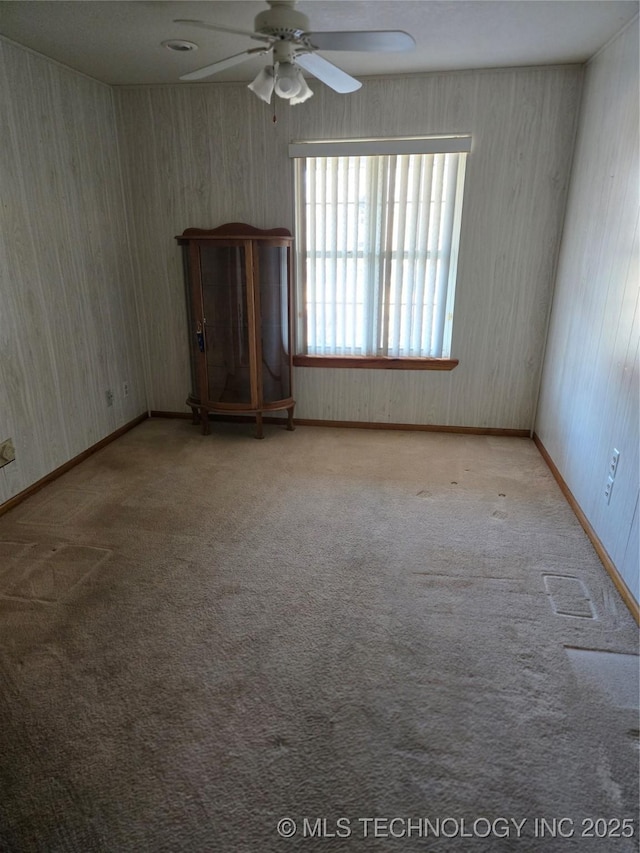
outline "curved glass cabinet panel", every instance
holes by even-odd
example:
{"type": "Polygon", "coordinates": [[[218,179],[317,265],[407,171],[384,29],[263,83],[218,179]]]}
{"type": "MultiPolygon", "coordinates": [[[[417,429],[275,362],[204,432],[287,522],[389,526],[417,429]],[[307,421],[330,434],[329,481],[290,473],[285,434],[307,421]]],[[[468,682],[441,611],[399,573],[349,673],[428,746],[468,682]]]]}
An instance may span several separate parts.
{"type": "Polygon", "coordinates": [[[201,277],[203,282],[216,282],[215,286],[202,287],[203,322],[207,385],[203,398],[213,403],[234,403],[251,404],[251,364],[249,348],[249,322],[247,304],[247,281],[244,247],[207,245],[200,246],[201,277]]]}
{"type": "Polygon", "coordinates": [[[260,297],[261,336],[262,356],[262,383],[265,396],[270,399],[284,399],[291,396],[291,375],[287,292],[281,283],[287,280],[287,267],[288,251],[285,247],[260,244],[258,248],[258,258],[260,297]]]}

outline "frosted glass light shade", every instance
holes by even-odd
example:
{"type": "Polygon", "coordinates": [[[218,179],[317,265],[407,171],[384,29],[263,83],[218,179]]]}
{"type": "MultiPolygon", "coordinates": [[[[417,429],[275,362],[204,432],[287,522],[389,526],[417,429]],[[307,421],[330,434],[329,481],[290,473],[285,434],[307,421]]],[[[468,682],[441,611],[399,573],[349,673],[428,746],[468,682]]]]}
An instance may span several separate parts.
{"type": "Polygon", "coordinates": [[[265,66],[259,73],[253,81],[248,86],[258,97],[267,103],[271,103],[271,99],[275,86],[275,78],[272,66],[265,66]]]}
{"type": "Polygon", "coordinates": [[[275,86],[275,91],[278,96],[284,99],[289,99],[296,96],[300,89],[299,71],[291,62],[281,62],[278,67],[277,72],[275,86]]]}
{"type": "Polygon", "coordinates": [[[307,84],[300,70],[298,68],[297,74],[299,79],[300,87],[298,93],[290,99],[290,104],[294,105],[302,103],[312,97],[313,92],[307,84]]]}

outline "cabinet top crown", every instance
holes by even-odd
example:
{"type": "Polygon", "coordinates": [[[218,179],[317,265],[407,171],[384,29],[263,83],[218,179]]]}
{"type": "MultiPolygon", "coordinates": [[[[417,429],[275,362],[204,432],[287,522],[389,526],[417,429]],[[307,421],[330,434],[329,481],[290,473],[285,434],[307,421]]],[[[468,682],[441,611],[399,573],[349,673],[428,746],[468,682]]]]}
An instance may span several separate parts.
{"type": "Polygon", "coordinates": [[[232,237],[237,238],[265,239],[282,238],[292,238],[291,232],[287,229],[282,227],[271,229],[260,229],[244,223],[233,222],[235,223],[227,223],[212,229],[189,228],[175,238],[179,241],[183,241],[191,239],[207,239],[228,238],[232,237]]]}

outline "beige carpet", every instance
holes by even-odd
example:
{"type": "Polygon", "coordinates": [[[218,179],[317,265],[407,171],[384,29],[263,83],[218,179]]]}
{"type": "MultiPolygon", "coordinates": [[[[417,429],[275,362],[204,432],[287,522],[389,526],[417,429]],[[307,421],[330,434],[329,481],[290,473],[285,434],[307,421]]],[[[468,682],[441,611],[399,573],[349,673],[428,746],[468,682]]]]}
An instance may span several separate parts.
{"type": "Polygon", "coordinates": [[[251,425],[214,425],[208,437],[185,421],[147,421],[0,519],[0,851],[189,851],[425,851],[429,853],[577,851],[637,851],[638,711],[607,683],[633,678],[638,652],[636,627],[532,442],[523,439],[398,432],[266,427],[266,440],[255,441],[251,425]],[[575,649],[616,653],[587,657],[575,649]]]}

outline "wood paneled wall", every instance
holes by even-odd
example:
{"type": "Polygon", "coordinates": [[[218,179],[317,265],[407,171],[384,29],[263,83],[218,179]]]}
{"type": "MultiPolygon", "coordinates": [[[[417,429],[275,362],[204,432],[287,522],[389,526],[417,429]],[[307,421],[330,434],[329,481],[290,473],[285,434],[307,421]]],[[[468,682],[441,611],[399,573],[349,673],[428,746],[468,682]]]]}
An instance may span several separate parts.
{"type": "Polygon", "coordinates": [[[544,369],[536,431],[608,553],[636,597],[640,600],[638,521],[639,348],[640,334],[639,299],[639,98],[638,29],[637,20],[588,64],[572,178],[544,369]],[[610,454],[615,447],[621,452],[610,505],[603,500],[610,454]]]}
{"type": "Polygon", "coordinates": [[[112,90],[0,38],[0,114],[3,120],[0,153],[0,440],[13,437],[17,460],[0,469],[0,504],[146,410],[146,399],[119,157],[112,90]],[[105,390],[114,391],[113,406],[107,407],[105,390]],[[129,384],[129,396],[124,396],[122,383],[129,384]]]}
{"type": "Polygon", "coordinates": [[[473,134],[473,149],[468,161],[452,348],[461,365],[450,373],[296,368],[295,375],[296,414],[302,418],[528,429],[532,426],[572,153],[582,71],[577,65],[476,72],[461,72],[365,80],[361,91],[341,97],[317,82],[313,99],[294,108],[278,102],[278,123],[272,123],[272,109],[241,85],[214,83],[159,87],[135,87],[117,89],[119,128],[135,242],[136,273],[144,307],[151,409],[183,410],[189,382],[181,258],[173,237],[188,227],[212,227],[227,221],[245,221],[260,227],[293,226],[293,168],[286,151],[290,140],[465,132],[473,134]]]}

